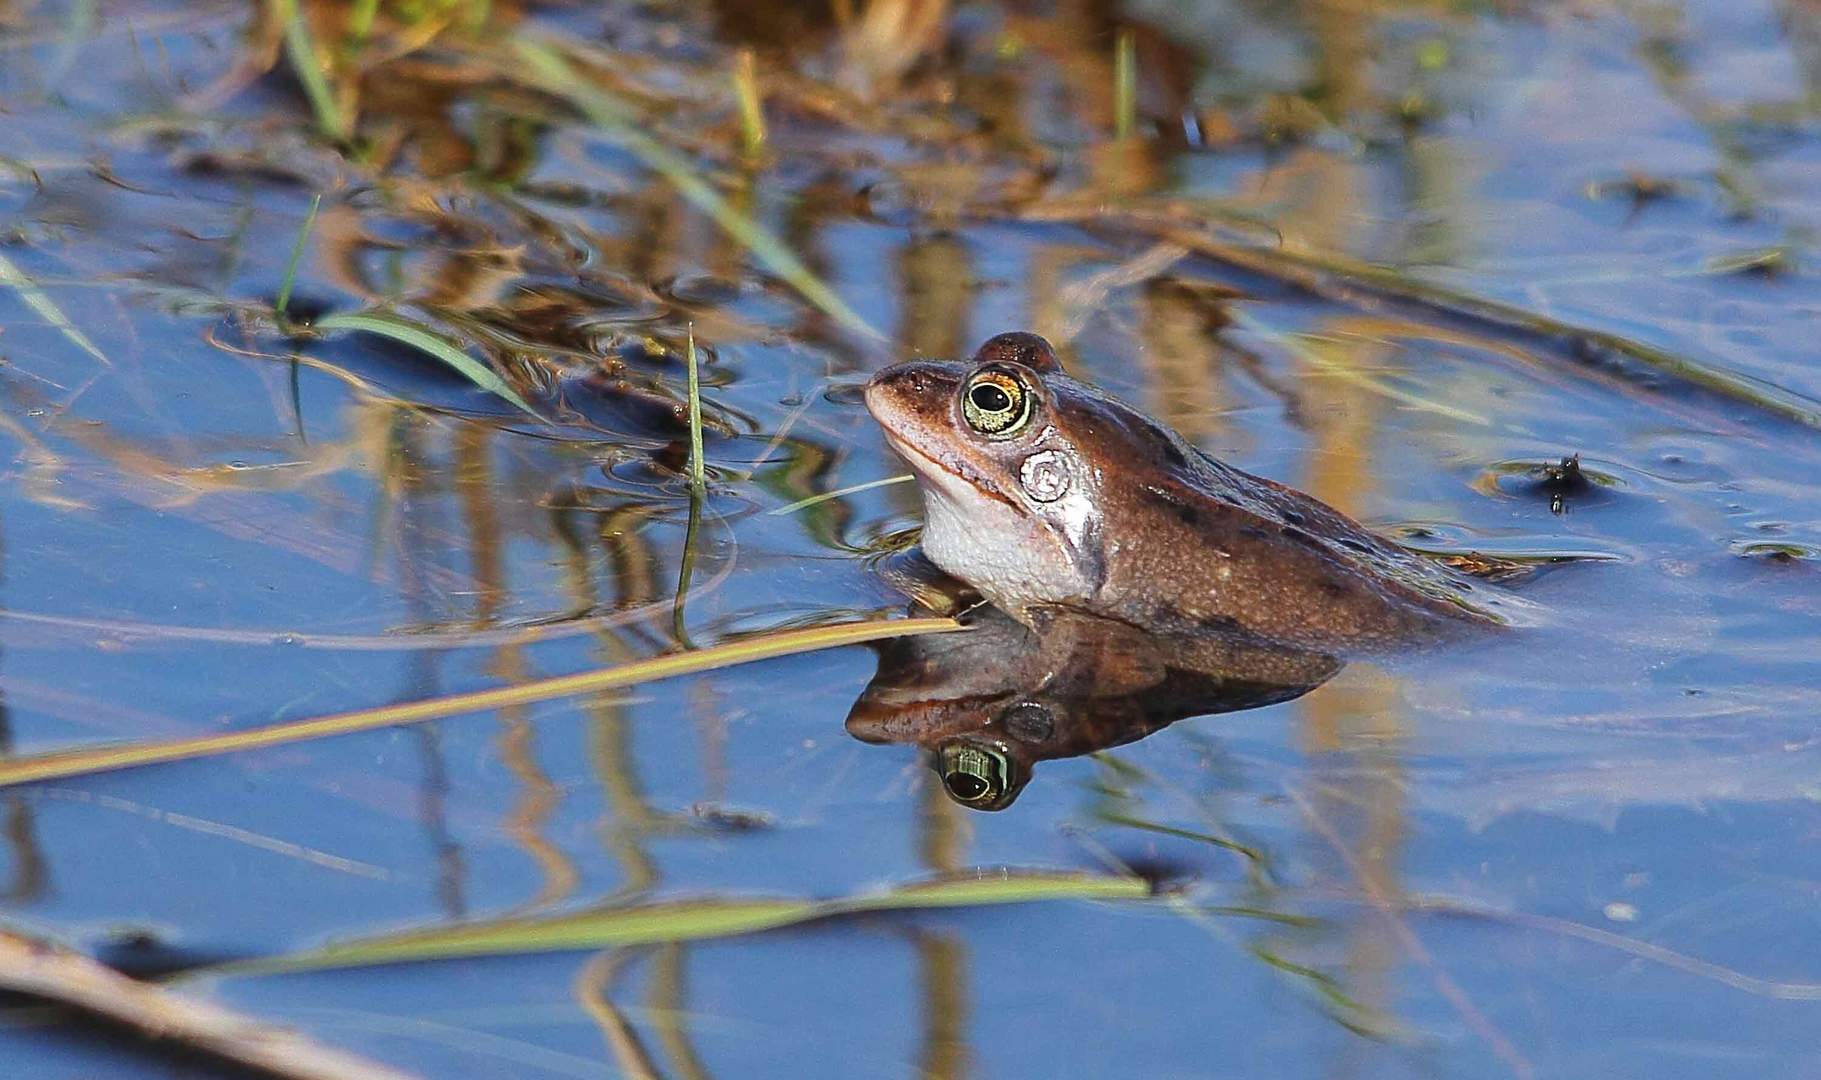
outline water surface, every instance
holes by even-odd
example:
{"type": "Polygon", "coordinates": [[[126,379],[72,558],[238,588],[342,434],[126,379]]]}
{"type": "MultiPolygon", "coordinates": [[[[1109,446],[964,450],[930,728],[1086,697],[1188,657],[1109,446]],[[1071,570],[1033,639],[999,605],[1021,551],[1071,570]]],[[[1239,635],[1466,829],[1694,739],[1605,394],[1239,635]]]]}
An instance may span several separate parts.
{"type": "MultiPolygon", "coordinates": [[[[1061,4],[1045,19],[1011,5],[956,6],[928,26],[757,14],[738,4],[458,13],[431,27],[382,19],[364,52],[353,141],[329,139],[277,48],[277,25],[247,7],[134,3],[0,7],[0,320],[0,685],[9,753],[226,730],[621,663],[763,630],[904,611],[879,556],[908,542],[921,508],[907,483],[771,515],[803,497],[902,474],[854,391],[868,373],[904,355],[956,356],[1011,327],[1049,335],[1072,371],[1142,405],[1224,460],[1301,488],[1416,546],[1542,561],[1512,586],[1536,624],[1484,644],[1355,664],[1294,702],[1177,723],[1138,743],[1043,765],[1012,808],[980,815],[945,800],[920,750],[855,741],[842,723],[875,669],[867,649],[845,648],[435,724],[2,790],[0,882],[8,924],[128,963],[267,957],[401,928],[687,897],[841,897],[942,876],[1023,870],[1140,871],[1167,885],[1149,902],[1067,901],[848,918],[724,940],[189,981],[183,989],[424,1076],[1811,1076],[1821,1055],[1821,356],[1811,240],[1821,223],[1821,14],[1812,3],[1497,5],[1451,14],[1404,4],[1061,4]],[[501,48],[531,34],[575,49],[650,131],[824,280],[857,319],[831,314],[694,206],[622,136],[533,89],[501,48]],[[287,339],[269,311],[315,195],[292,312],[386,311],[466,345],[546,414],[536,421],[416,351],[356,333],[287,339]],[[692,536],[682,389],[687,326],[702,346],[711,484],[692,536]],[[750,45],[766,96],[767,148],[743,159],[730,73],[750,45]],[[1534,470],[1574,453],[1600,482],[1555,506],[1534,470]],[[1118,29],[1134,44],[1135,135],[1115,140],[1118,29]],[[1278,260],[1261,267],[1170,244],[1182,226],[1278,260]],[[1557,323],[1636,345],[1630,360],[1557,323]],[[1342,269],[1309,282],[1290,256],[1342,269]]],[[[10,1020],[0,1040],[22,1076],[171,1075],[184,1066],[33,1013],[10,1020]]],[[[324,41],[346,13],[304,5],[324,41]]]]}

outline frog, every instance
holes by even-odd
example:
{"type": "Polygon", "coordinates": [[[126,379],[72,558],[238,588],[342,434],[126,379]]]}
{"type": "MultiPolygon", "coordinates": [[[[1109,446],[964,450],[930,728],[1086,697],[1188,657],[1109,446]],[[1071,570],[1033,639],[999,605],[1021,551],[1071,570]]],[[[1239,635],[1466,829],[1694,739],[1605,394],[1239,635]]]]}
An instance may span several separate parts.
{"type": "Polygon", "coordinates": [[[865,385],[863,400],[893,450],[910,466],[925,504],[921,548],[931,561],[1016,620],[1039,631],[1060,612],[1082,612],[1166,635],[1214,635],[1329,653],[1382,651],[1510,625],[1490,588],[1377,534],[1313,496],[1222,462],[1136,407],[1065,372],[1051,344],[1039,335],[1015,330],[989,338],[968,361],[910,359],[880,369],[865,385]]]}
{"type": "MultiPolygon", "coordinates": [[[[971,610],[966,633],[904,636],[876,643],[878,670],[849,712],[845,730],[861,742],[920,747],[949,799],[973,811],[1003,811],[1015,802],[1041,762],[1091,753],[1137,741],[1183,719],[1264,707],[1295,699],[1332,678],[1344,665],[1327,655],[1198,634],[1187,637],[1156,635],[1122,621],[1058,610],[1041,635],[991,605],[971,610]]],[[[935,614],[936,608],[913,606],[910,615],[935,614]]]]}

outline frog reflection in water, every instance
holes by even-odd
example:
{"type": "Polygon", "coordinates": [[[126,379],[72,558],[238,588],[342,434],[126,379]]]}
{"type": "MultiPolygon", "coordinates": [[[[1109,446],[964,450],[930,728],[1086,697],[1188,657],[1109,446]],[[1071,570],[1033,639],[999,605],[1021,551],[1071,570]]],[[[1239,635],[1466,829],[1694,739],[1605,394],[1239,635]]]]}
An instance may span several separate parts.
{"type": "Polygon", "coordinates": [[[977,810],[1000,810],[1015,801],[1038,761],[1078,755],[1134,741],[1182,718],[1263,706],[1295,698],[1325,681],[1342,666],[1330,656],[1236,641],[1216,635],[1159,636],[1115,620],[1064,612],[1048,621],[1041,635],[993,608],[979,608],[967,633],[900,638],[880,644],[878,671],[848,715],[847,730],[862,742],[915,744],[927,751],[950,799],[977,810]]]}
{"type": "Polygon", "coordinates": [[[1360,652],[1437,639],[1474,626],[1494,626],[1503,620],[1464,599],[1475,585],[1426,558],[1405,551],[1308,495],[1218,462],[1130,406],[1063,373],[1050,344],[1033,334],[1008,333],[987,341],[970,362],[909,361],[882,370],[866,385],[866,406],[915,472],[927,511],[922,548],[930,560],[1012,617],[1039,630],[1060,611],[1089,613],[1162,634],[1202,634],[1323,652],[1360,652]]]}

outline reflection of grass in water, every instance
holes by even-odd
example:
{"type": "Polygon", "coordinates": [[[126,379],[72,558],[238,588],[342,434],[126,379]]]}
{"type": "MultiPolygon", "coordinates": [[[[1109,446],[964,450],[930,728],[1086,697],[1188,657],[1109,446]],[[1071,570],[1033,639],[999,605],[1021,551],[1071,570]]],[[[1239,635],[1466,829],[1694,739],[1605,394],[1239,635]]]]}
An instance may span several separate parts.
{"type": "Polygon", "coordinates": [[[690,449],[687,469],[690,485],[689,517],[685,534],[673,611],[673,634],[678,644],[686,648],[694,647],[688,636],[685,622],[684,601],[689,589],[695,561],[695,550],[704,502],[707,495],[702,424],[699,363],[693,324],[688,329],[686,349],[688,422],[690,449]]]}
{"type": "MultiPolygon", "coordinates": [[[[1093,821],[1113,828],[1186,841],[1241,856],[1246,873],[1245,893],[1251,898],[1244,903],[1211,903],[1183,889],[1165,889],[1158,900],[1168,911],[1200,930],[1253,956],[1313,998],[1325,1014],[1350,1032],[1378,1039],[1394,1038],[1401,1032],[1392,1015],[1352,993],[1343,977],[1290,959],[1282,953],[1296,943],[1283,936],[1290,932],[1321,933],[1333,929],[1330,920],[1289,910],[1302,894],[1274,880],[1269,852],[1260,845],[1246,843],[1229,834],[1198,797],[1180,790],[1173,793],[1193,804],[1208,826],[1198,830],[1156,820],[1145,811],[1141,789],[1163,784],[1162,779],[1141,766],[1105,751],[1091,755],[1101,771],[1090,786],[1095,796],[1088,814],[1093,821]],[[1246,940],[1225,925],[1226,919],[1241,919],[1278,928],[1277,939],[1246,940]]],[[[1082,832],[1076,836],[1107,868],[1123,873],[1136,873],[1136,869],[1099,838],[1082,832]]]]}

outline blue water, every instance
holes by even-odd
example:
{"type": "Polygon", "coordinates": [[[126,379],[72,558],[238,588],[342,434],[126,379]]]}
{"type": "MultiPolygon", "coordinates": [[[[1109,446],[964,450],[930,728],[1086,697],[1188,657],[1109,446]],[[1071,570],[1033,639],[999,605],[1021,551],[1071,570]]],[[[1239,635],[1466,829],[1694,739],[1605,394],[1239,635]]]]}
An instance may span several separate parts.
{"type": "MultiPolygon", "coordinates": [[[[921,518],[911,485],[880,487],[784,516],[764,513],[805,496],[902,473],[851,388],[893,357],[1024,326],[1055,338],[1072,370],[1166,418],[1207,451],[1433,545],[1517,556],[1588,556],[1515,585],[1529,624],[1494,643],[1358,663],[1296,702],[1184,722],[1104,756],[1044,762],[1013,808],[987,816],[945,802],[918,750],[853,741],[841,724],[875,665],[855,647],[403,729],[1,790],[0,908],[9,926],[119,960],[262,958],[405,927],[688,897],[842,897],[949,874],[1145,868],[1172,882],[1170,896],[1141,903],[1051,902],[833,920],[759,935],[586,955],[578,952],[182,981],[185,991],[426,1077],[633,1075],[578,984],[600,988],[665,1076],[1811,1076],[1821,1067],[1821,432],[1665,377],[1640,385],[1493,326],[1435,322],[1383,300],[1344,305],[1191,256],[1122,276],[1152,245],[1138,234],[968,219],[946,234],[912,213],[863,216],[817,188],[816,147],[873,147],[834,175],[941,194],[912,145],[839,133],[773,105],[784,158],[761,177],[763,215],[886,340],[832,330],[629,156],[569,120],[543,136],[522,185],[584,184],[594,205],[513,195],[588,253],[578,265],[509,211],[505,188],[445,180],[405,194],[419,157],[378,173],[314,141],[293,90],[272,77],[205,107],[192,95],[228,70],[247,16],[238,8],[131,5],[65,46],[65,9],[50,4],[0,24],[0,165],[0,203],[0,250],[106,358],[88,354],[13,288],[0,288],[0,398],[8,482],[0,490],[0,688],[10,752],[215,732],[582,670],[668,652],[690,510],[675,427],[652,402],[681,383],[676,362],[634,357],[603,387],[572,363],[558,381],[583,418],[541,426],[420,357],[344,334],[308,345],[294,373],[287,341],[221,305],[269,299],[316,186],[326,191],[297,294],[337,310],[455,290],[464,300],[407,309],[449,333],[537,288],[737,277],[729,303],[672,313],[649,297],[595,314],[615,353],[693,318],[706,347],[713,469],[681,625],[696,647],[746,631],[904,610],[871,553],[921,518]],[[1496,468],[1576,454],[1613,484],[1564,508],[1496,468]],[[269,149],[310,183],[202,176],[178,167],[186,153],[269,149]],[[1223,345],[1155,280],[1247,291],[1223,345]],[[1264,853],[1272,885],[1233,851],[1161,830],[1235,837],[1264,853]],[[715,827],[720,811],[754,815],[750,831],[715,827]]],[[[1275,220],[1288,250],[1330,250],[1688,357],[1821,413],[1816,341],[1816,17],[1806,6],[1711,1],[1661,30],[1612,10],[1377,20],[1384,86],[1412,77],[1411,42],[1442,41],[1449,61],[1424,84],[1440,113],[1408,138],[1369,118],[1303,143],[1175,149],[1161,192],[1275,220]],[[1711,259],[1789,243],[1794,263],[1775,276],[1716,272],[1711,259]],[[1638,206],[1611,191],[1632,169],[1679,186],[1638,206]]],[[[1175,33],[1198,56],[1202,104],[1260,91],[1199,34],[1248,26],[1279,74],[1338,49],[1319,6],[1212,4],[1175,33]]],[[[0,1051],[21,1077],[191,1075],[153,1052],[28,1013],[0,1028],[0,1051]]],[[[1072,84],[1033,24],[976,10],[965,70],[992,70],[990,32],[1024,36],[1022,107],[1053,138],[1072,84]]],[[[651,16],[629,17],[641,78],[698,86],[651,16]]],[[[600,26],[574,13],[533,19],[551,31],[595,36],[600,26]]],[[[833,38],[803,42],[803,64],[832,64],[833,38]]],[[[679,33],[715,58],[722,47],[686,18],[679,33]]],[[[1076,166],[1092,132],[1053,148],[1076,166]]]]}

